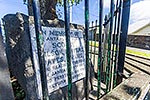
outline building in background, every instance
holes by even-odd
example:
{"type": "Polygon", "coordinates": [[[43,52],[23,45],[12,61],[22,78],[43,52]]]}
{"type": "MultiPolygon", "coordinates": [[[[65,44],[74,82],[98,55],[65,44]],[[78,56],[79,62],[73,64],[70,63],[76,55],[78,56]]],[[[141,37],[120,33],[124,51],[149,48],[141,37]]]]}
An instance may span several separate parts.
{"type": "Polygon", "coordinates": [[[150,35],[150,21],[148,20],[140,20],[142,21],[138,21],[134,23],[129,26],[128,34],[131,35],[147,35],[145,36],[150,35]]]}

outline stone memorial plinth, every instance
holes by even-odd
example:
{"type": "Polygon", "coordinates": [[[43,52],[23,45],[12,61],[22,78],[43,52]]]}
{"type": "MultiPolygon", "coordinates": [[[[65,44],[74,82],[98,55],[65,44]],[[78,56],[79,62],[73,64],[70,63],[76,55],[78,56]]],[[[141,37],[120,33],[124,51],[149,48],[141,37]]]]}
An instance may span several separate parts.
{"type": "MultiPolygon", "coordinates": [[[[11,14],[7,15],[3,18],[4,22],[6,36],[7,52],[9,67],[12,71],[12,72],[16,77],[26,93],[26,99],[30,99],[35,100],[40,99],[42,94],[41,91],[40,78],[37,59],[38,59],[36,54],[37,48],[36,50],[36,45],[33,45],[33,42],[30,42],[35,40],[35,38],[31,33],[35,29],[31,26],[35,23],[34,22],[32,17],[29,18],[29,17],[23,14],[18,13],[16,14],[11,14]]],[[[66,62],[65,43],[65,37],[63,36],[59,36],[56,31],[57,34],[51,34],[54,30],[58,31],[62,31],[62,34],[64,34],[64,22],[61,20],[55,19],[53,20],[41,20],[44,37],[44,43],[45,59],[45,64],[47,67],[46,71],[48,78],[47,76],[48,83],[49,89],[49,96],[51,100],[66,100],[67,98],[67,76],[66,67],[67,69],[65,62],[66,62]],[[52,49],[55,48],[57,49],[52,49]]],[[[84,45],[84,30],[83,26],[75,24],[70,24],[70,25],[72,32],[71,34],[73,38],[71,39],[72,49],[72,55],[76,54],[74,55],[76,56],[72,56],[72,65],[76,65],[72,68],[72,75],[73,81],[72,92],[73,100],[82,100],[85,96],[84,97],[85,81],[85,61],[84,54],[85,56],[84,45]],[[80,63],[79,65],[76,63],[80,63]],[[74,35],[77,34],[79,35],[74,35]],[[78,73],[80,74],[75,74],[78,73]]],[[[89,80],[91,80],[94,72],[89,72],[89,80]]],[[[91,84],[89,84],[89,89],[91,89],[91,84]]],[[[88,68],[91,69],[91,67],[88,68]]]]}
{"type": "Polygon", "coordinates": [[[14,99],[12,86],[10,82],[10,73],[9,72],[7,60],[5,51],[5,47],[3,41],[2,34],[0,31],[0,100],[13,100],[14,99]]]}

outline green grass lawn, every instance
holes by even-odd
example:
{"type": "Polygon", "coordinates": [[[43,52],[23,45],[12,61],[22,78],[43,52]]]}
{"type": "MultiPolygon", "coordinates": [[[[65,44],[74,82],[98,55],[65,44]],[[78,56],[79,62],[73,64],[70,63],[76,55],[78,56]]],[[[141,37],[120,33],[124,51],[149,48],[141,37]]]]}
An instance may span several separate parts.
{"type": "Polygon", "coordinates": [[[98,42],[90,41],[89,40],[89,44],[90,46],[94,46],[98,47],[99,43],[98,42]]]}
{"type": "Polygon", "coordinates": [[[135,55],[147,58],[150,58],[150,53],[147,52],[137,51],[126,49],[126,53],[135,55]]]}
{"type": "MultiPolygon", "coordinates": [[[[126,53],[135,55],[140,56],[147,58],[150,58],[150,53],[146,52],[138,51],[134,50],[126,49],[126,53]]],[[[98,42],[90,41],[89,40],[89,45],[95,47],[93,46],[98,47],[99,43],[98,42]]]]}

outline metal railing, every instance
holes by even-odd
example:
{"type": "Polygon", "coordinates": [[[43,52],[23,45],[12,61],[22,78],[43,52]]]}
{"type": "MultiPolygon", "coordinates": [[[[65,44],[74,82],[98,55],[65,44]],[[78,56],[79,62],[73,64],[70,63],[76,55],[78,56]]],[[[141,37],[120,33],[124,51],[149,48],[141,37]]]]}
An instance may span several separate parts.
{"type": "MultiPolygon", "coordinates": [[[[104,79],[106,87],[105,93],[107,93],[113,89],[117,84],[117,82],[118,72],[122,72],[123,66],[120,65],[122,65],[125,54],[125,42],[127,41],[120,41],[120,39],[126,39],[127,29],[128,29],[128,25],[130,6],[130,0],[117,0],[117,3],[114,2],[114,0],[111,0],[110,8],[110,12],[109,16],[106,17],[103,25],[103,0],[99,0],[99,25],[97,25],[97,20],[95,23],[95,29],[98,30],[98,41],[96,41],[96,35],[94,35],[94,46],[92,46],[92,42],[91,41],[90,48],[89,50],[89,0],[85,0],[85,40],[86,60],[86,73],[85,92],[85,96],[86,100],[89,100],[89,78],[88,80],[89,74],[89,61],[91,60],[92,54],[93,53],[94,54],[93,65],[95,65],[96,45],[98,49],[98,61],[97,65],[98,69],[96,73],[97,73],[97,99],[98,99],[102,96],[100,93],[101,89],[101,85],[102,79],[104,79]],[[103,76],[102,72],[105,72],[106,78],[103,78],[103,76]],[[93,47],[94,49],[94,53],[92,51],[93,47]],[[91,53],[90,58],[89,57],[89,53],[91,53]],[[119,61],[121,60],[117,60],[121,58],[123,60],[119,61]],[[103,26],[105,31],[104,33],[103,28],[103,26]]],[[[39,58],[41,74],[42,87],[43,95],[43,99],[48,100],[48,95],[46,83],[46,73],[44,72],[45,68],[43,62],[44,62],[43,53],[42,35],[41,27],[40,22],[40,18],[38,0],[33,0],[32,5],[33,3],[33,8],[35,23],[36,36],[37,40],[39,58]]],[[[69,5],[69,0],[64,0],[64,8],[65,28],[66,43],[67,65],[67,69],[68,75],[67,73],[68,79],[68,100],[72,100],[72,87],[71,66],[71,57],[70,52],[71,48],[70,39],[69,32],[70,34],[70,28],[69,23],[70,25],[70,21],[69,12],[70,14],[69,5]]],[[[93,30],[94,28],[93,23],[91,29],[93,30]]]]}
{"type": "MultiPolygon", "coordinates": [[[[95,55],[97,55],[95,51],[97,47],[98,49],[98,69],[97,75],[98,77],[98,93],[100,90],[99,91],[100,87],[101,78],[104,77],[101,73],[106,73],[106,77],[105,81],[106,87],[106,93],[107,93],[111,90],[116,86],[117,68],[118,56],[119,48],[118,50],[119,45],[120,31],[121,24],[122,8],[123,1],[122,0],[118,0],[116,4],[116,7],[114,8],[115,3],[112,0],[111,5],[111,9],[110,16],[105,15],[105,21],[103,25],[102,26],[102,21],[99,21],[99,24],[101,24],[101,26],[97,25],[97,21],[95,21],[96,25],[94,27],[93,24],[95,22],[92,22],[92,26],[90,29],[91,33],[91,37],[94,39],[90,41],[90,48],[91,48],[90,53],[94,55],[92,60],[93,65],[95,65],[95,55]],[[96,40],[96,35],[98,38],[97,42],[96,40]],[[102,27],[104,29],[105,31],[102,31],[102,27]],[[98,33],[97,33],[97,29],[99,29],[98,33]],[[94,50],[94,51],[92,50],[93,48],[94,50]],[[96,31],[94,31],[95,29],[96,31]],[[94,42],[94,44],[92,43],[94,42]],[[96,33],[93,33],[94,32],[96,33]]],[[[102,18],[102,14],[100,14],[100,15],[102,18]]],[[[91,55],[90,57],[92,57],[91,55]]]]}

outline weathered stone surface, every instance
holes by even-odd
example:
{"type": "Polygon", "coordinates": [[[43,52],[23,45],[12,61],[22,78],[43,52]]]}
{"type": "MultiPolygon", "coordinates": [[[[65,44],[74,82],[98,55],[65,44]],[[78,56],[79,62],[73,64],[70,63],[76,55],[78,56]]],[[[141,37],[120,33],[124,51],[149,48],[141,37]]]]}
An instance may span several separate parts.
{"type": "Polygon", "coordinates": [[[143,49],[147,49],[150,50],[150,36],[138,35],[128,35],[127,42],[127,46],[135,47],[143,49]]]}
{"type": "Polygon", "coordinates": [[[150,76],[146,74],[139,73],[135,73],[137,74],[134,74],[130,77],[124,81],[110,92],[107,94],[102,98],[99,100],[144,100],[139,98],[143,98],[141,97],[144,96],[145,93],[150,81],[150,76]]]}
{"type": "MultiPolygon", "coordinates": [[[[55,19],[53,20],[41,20],[41,22],[42,26],[53,27],[61,28],[65,28],[65,24],[63,20],[55,19]]],[[[70,28],[73,29],[80,29],[80,30],[84,31],[84,27],[81,25],[74,24],[70,24],[70,28]]],[[[32,16],[30,16],[30,20],[29,18],[30,24],[34,24],[34,20],[32,16]]]]}
{"type": "Polygon", "coordinates": [[[18,13],[15,15],[11,14],[7,15],[3,18],[4,22],[4,25],[6,37],[6,52],[8,60],[10,70],[11,70],[13,75],[17,78],[20,84],[26,92],[27,99],[37,100],[36,90],[36,86],[35,75],[32,64],[32,58],[30,50],[31,50],[31,45],[29,41],[30,41],[29,36],[28,18],[28,17],[19,13],[18,13]]]}
{"type": "MultiPolygon", "coordinates": [[[[35,74],[32,62],[31,47],[29,40],[29,27],[28,16],[18,13],[16,14],[12,15],[6,15],[3,20],[4,20],[5,24],[6,41],[7,45],[7,55],[10,69],[11,69],[13,73],[17,78],[23,88],[24,88],[27,95],[27,99],[30,99],[37,100],[36,97],[36,87],[35,74]]],[[[82,100],[85,96],[84,97],[85,82],[85,78],[81,80],[80,80],[75,83],[73,83],[72,91],[73,93],[73,100],[82,100]]],[[[50,99],[53,100],[66,100],[67,96],[67,86],[65,87],[60,89],[52,93],[51,92],[50,99]]],[[[56,19],[52,20],[45,20],[41,21],[41,22],[43,26],[52,27],[57,27],[64,28],[64,22],[61,20],[56,19]]],[[[74,24],[69,24],[71,25],[71,29],[79,29],[84,30],[83,26],[74,24]]],[[[93,72],[89,72],[90,76],[89,75],[89,80],[91,80],[94,74],[94,70],[90,70],[93,72]]],[[[32,16],[30,19],[30,24],[33,24],[34,22],[32,16]]],[[[89,83],[89,90],[92,87],[90,81],[89,83]]],[[[92,67],[89,68],[92,69],[92,67]]]]}
{"type": "Polygon", "coordinates": [[[2,41],[3,41],[2,37],[2,33],[0,33],[0,100],[13,100],[14,99],[12,87],[10,81],[10,75],[7,62],[5,50],[4,45],[2,41]]]}

